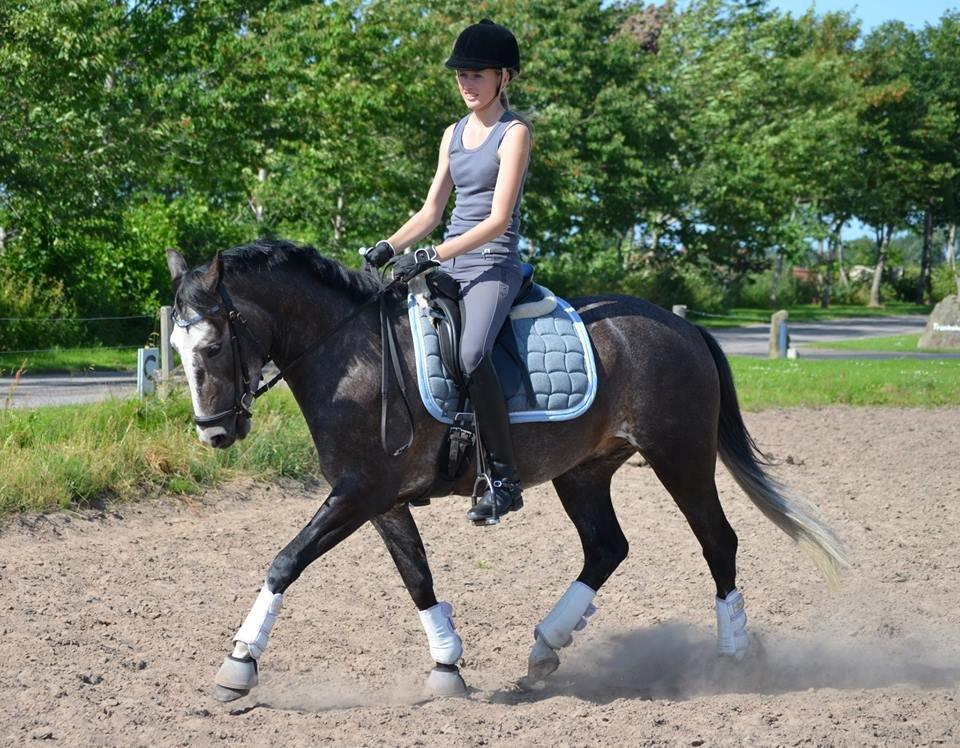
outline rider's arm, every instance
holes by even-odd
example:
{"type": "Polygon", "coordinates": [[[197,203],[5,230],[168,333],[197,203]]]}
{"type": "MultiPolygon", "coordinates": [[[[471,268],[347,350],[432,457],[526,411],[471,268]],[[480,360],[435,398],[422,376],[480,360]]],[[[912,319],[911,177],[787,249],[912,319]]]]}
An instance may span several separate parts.
{"type": "Polygon", "coordinates": [[[528,128],[522,124],[509,127],[498,150],[500,166],[494,192],[490,216],[485,219],[461,235],[435,246],[439,260],[449,259],[481,246],[504,233],[510,224],[513,211],[522,183],[530,152],[530,137],[528,128]]]}
{"type": "Polygon", "coordinates": [[[416,213],[399,229],[388,240],[397,253],[401,253],[407,248],[421,240],[435,229],[442,220],[443,213],[454,186],[449,167],[449,148],[454,126],[450,125],[444,133],[441,142],[437,169],[427,196],[421,209],[416,213]]]}

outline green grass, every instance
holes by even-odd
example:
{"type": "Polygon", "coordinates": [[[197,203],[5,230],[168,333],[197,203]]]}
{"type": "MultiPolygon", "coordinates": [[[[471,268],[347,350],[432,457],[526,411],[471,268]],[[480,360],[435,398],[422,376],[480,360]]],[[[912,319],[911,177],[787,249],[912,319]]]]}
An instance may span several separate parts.
{"type": "Polygon", "coordinates": [[[34,353],[23,353],[17,354],[0,352],[0,376],[11,376],[23,365],[27,374],[52,373],[71,373],[87,371],[136,371],[137,350],[133,348],[109,348],[91,347],[72,349],[57,349],[34,353]]]}
{"type": "MultiPolygon", "coordinates": [[[[824,342],[805,346],[810,347],[846,350],[874,351],[887,352],[915,352],[934,351],[934,349],[923,349],[917,348],[921,333],[903,335],[863,338],[852,340],[824,342]]],[[[960,347],[948,350],[960,352],[960,347]]]]}
{"type": "Polygon", "coordinates": [[[745,409],[754,410],[776,407],[825,406],[829,405],[878,406],[960,406],[960,360],[953,359],[915,360],[772,360],[743,357],[730,357],[741,406],[745,409]]]}
{"type": "MultiPolygon", "coordinates": [[[[258,402],[251,434],[227,450],[211,450],[199,444],[192,423],[192,407],[185,391],[143,401],[111,400],[97,404],[0,411],[0,515],[20,511],[50,511],[131,500],[161,493],[190,494],[238,476],[272,481],[282,477],[311,482],[319,479],[315,452],[305,424],[290,391],[280,388],[258,402]]],[[[960,406],[960,360],[942,359],[919,361],[771,360],[733,356],[731,362],[741,404],[745,409],[833,405],[910,406],[960,406]]],[[[378,448],[374,448],[370,459],[377,460],[378,448]]]]}
{"type": "MultiPolygon", "coordinates": [[[[786,308],[789,313],[789,321],[795,322],[816,321],[862,317],[883,317],[930,313],[932,306],[913,304],[902,302],[891,302],[881,308],[874,308],[858,305],[832,305],[825,310],[816,305],[800,305],[786,308]]],[[[762,323],[769,323],[773,310],[757,308],[733,308],[724,312],[719,317],[704,317],[692,312],[688,312],[688,320],[706,327],[731,327],[762,323]]]]}
{"type": "Polygon", "coordinates": [[[226,479],[244,476],[267,480],[285,477],[308,481],[318,478],[316,455],[306,427],[290,391],[281,388],[258,402],[251,435],[227,450],[214,450],[201,446],[195,434],[189,397],[183,392],[145,400],[110,400],[97,404],[0,411],[0,514],[18,511],[42,511],[98,505],[106,501],[121,501],[159,493],[193,493],[226,479]]]}

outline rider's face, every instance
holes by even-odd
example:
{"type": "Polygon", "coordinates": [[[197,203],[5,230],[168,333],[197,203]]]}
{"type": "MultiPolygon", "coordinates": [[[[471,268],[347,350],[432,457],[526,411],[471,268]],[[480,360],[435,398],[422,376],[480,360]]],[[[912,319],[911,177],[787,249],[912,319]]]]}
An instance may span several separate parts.
{"type": "Polygon", "coordinates": [[[467,107],[472,111],[480,110],[489,105],[498,94],[498,88],[502,74],[500,70],[490,69],[482,70],[457,70],[456,75],[460,93],[467,107]]]}

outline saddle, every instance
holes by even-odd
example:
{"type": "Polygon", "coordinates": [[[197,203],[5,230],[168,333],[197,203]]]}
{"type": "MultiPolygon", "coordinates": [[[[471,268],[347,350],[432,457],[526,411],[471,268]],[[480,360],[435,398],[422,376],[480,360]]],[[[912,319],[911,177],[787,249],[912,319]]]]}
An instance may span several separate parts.
{"type": "MultiPolygon", "coordinates": [[[[511,423],[566,420],[577,417],[589,408],[596,394],[596,372],[592,349],[585,326],[571,306],[534,281],[533,266],[523,264],[521,287],[494,345],[493,358],[504,394],[511,423]]],[[[475,446],[473,413],[468,410],[465,377],[460,365],[461,324],[464,316],[459,284],[443,271],[435,270],[412,279],[409,285],[408,307],[417,361],[418,386],[425,408],[434,418],[450,425],[438,470],[445,480],[453,482],[462,476],[470,460],[470,447],[475,446]]]]}
{"type": "MultiPolygon", "coordinates": [[[[459,284],[448,274],[438,269],[423,276],[427,292],[424,297],[428,306],[428,312],[438,337],[440,357],[444,367],[457,386],[464,399],[466,392],[466,378],[461,366],[460,349],[464,311],[459,284]]],[[[512,305],[510,314],[498,333],[495,343],[513,362],[518,368],[527,400],[531,407],[536,407],[536,401],[528,370],[520,352],[511,319],[516,318],[515,312],[522,310],[526,316],[538,316],[549,313],[556,305],[556,299],[545,288],[534,283],[534,267],[523,262],[521,287],[512,305]]]]}

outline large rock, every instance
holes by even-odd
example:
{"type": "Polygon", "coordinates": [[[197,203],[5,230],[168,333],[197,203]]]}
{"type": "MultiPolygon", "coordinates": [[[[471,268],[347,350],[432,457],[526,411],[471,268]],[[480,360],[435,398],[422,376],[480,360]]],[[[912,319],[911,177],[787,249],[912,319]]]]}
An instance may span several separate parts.
{"type": "Polygon", "coordinates": [[[960,298],[956,295],[946,297],[936,305],[929,318],[925,332],[921,337],[918,344],[919,348],[932,349],[941,349],[960,348],[960,298]]]}

